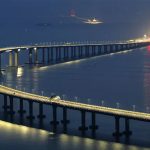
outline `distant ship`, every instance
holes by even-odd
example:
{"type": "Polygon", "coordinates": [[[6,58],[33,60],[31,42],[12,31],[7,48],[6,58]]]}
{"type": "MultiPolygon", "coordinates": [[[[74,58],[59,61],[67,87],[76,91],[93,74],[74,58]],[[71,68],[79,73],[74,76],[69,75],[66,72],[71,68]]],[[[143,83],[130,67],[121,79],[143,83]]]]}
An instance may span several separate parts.
{"type": "Polygon", "coordinates": [[[87,21],[83,21],[84,23],[91,24],[98,24],[102,23],[102,22],[94,18],[95,19],[87,19],[87,21]]]}

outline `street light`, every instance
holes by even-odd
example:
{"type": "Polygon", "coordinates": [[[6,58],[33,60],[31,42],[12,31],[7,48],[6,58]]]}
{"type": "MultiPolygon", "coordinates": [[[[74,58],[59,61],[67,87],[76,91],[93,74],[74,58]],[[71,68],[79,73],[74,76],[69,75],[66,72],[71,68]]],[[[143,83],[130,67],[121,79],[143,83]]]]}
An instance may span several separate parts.
{"type": "Polygon", "coordinates": [[[136,107],[135,105],[132,105],[133,109],[134,112],[136,107]]]}
{"type": "Polygon", "coordinates": [[[149,113],[150,113],[150,107],[147,106],[146,108],[146,112],[149,113]]]}
{"type": "Polygon", "coordinates": [[[117,109],[119,109],[120,105],[118,101],[116,104],[117,109]]]}
{"type": "Polygon", "coordinates": [[[78,101],[78,97],[76,95],[74,98],[76,102],[78,101]]]}
{"type": "Polygon", "coordinates": [[[101,103],[102,106],[104,106],[104,100],[102,100],[101,103]]]}

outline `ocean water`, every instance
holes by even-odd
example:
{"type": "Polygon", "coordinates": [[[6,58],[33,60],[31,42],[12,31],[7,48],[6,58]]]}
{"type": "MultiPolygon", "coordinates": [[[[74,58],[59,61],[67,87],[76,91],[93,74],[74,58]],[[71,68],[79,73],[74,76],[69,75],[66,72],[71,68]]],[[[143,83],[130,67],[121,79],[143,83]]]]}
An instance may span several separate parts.
{"type": "MultiPolygon", "coordinates": [[[[143,36],[145,34],[149,34],[149,8],[150,2],[147,0],[121,0],[83,0],[79,1],[59,0],[10,0],[0,0],[0,47],[16,45],[29,44],[47,42],[78,41],[107,41],[124,40],[143,36]],[[77,16],[84,18],[91,18],[95,17],[102,20],[105,23],[95,26],[86,24],[80,19],[70,17],[69,14],[71,9],[75,10],[77,16]]],[[[52,92],[69,100],[75,101],[75,96],[79,102],[101,105],[103,100],[105,106],[114,107],[119,103],[120,107],[124,109],[133,110],[133,104],[137,111],[148,112],[150,105],[149,95],[150,83],[149,77],[150,59],[150,52],[148,47],[127,52],[114,54],[71,62],[48,66],[42,66],[36,67],[23,64],[28,61],[27,52],[20,52],[20,63],[24,67],[14,68],[5,67],[8,65],[8,58],[7,54],[2,57],[3,67],[6,68],[1,78],[1,82],[8,86],[34,93],[41,94],[43,90],[44,95],[50,96],[52,92]]],[[[68,134],[62,134],[62,125],[58,126],[58,134],[54,134],[50,129],[49,122],[52,116],[50,115],[52,110],[47,106],[45,106],[44,112],[47,117],[45,121],[46,131],[18,125],[1,121],[0,126],[1,131],[0,134],[1,140],[0,142],[2,149],[46,149],[90,149],[126,149],[149,149],[150,145],[150,128],[149,123],[135,121],[131,121],[131,127],[133,134],[128,142],[130,146],[127,145],[124,137],[121,137],[120,143],[115,143],[115,139],[111,136],[114,129],[114,118],[105,116],[97,115],[97,122],[99,129],[96,133],[96,139],[92,139],[90,130],[87,132],[85,137],[81,137],[78,127],[80,123],[80,115],[78,111],[73,111],[69,110],[69,118],[71,122],[68,128],[68,134]]],[[[58,109],[58,120],[60,121],[62,117],[62,110],[58,109]]],[[[35,103],[34,108],[34,115],[38,115],[38,107],[35,103]]],[[[87,114],[86,123],[90,125],[90,114],[87,114]]],[[[15,114],[14,122],[19,123],[19,116],[15,114]]],[[[18,109],[18,102],[16,98],[15,108],[18,109]]],[[[123,131],[124,125],[122,119],[121,128],[123,131]]],[[[0,115],[3,119],[2,109],[0,115]]],[[[0,101],[0,107],[4,103],[0,101]]],[[[37,126],[37,118],[34,125],[37,126]]],[[[25,124],[29,123],[25,119],[25,124]]],[[[9,121],[9,119],[4,119],[2,120],[9,121]]],[[[25,106],[27,110],[27,102],[25,106]]]]}

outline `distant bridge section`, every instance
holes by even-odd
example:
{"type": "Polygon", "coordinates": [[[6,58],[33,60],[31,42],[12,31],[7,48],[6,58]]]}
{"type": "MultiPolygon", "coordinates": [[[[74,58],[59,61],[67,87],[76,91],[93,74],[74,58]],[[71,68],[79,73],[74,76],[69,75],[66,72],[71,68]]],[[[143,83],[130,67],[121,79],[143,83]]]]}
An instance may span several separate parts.
{"type": "Polygon", "coordinates": [[[138,41],[134,41],[106,42],[84,42],[76,43],[78,42],[54,43],[56,44],[48,43],[43,44],[27,45],[10,47],[0,48],[0,70],[1,68],[1,58],[4,52],[5,53],[9,53],[9,66],[16,66],[16,68],[19,64],[19,53],[24,50],[28,52],[28,62],[26,63],[33,64],[46,64],[44,63],[51,64],[57,62],[63,62],[76,60],[86,58],[102,55],[119,52],[127,50],[135,49],[145,47],[150,45],[150,40],[136,40],[138,41]],[[42,50],[42,60],[40,60],[38,52],[42,50]]]}

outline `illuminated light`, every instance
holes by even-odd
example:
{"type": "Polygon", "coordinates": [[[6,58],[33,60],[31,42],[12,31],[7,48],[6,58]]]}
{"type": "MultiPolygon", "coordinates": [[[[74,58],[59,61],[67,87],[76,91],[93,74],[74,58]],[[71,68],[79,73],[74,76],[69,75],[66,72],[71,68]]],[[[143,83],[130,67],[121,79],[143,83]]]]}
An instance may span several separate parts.
{"type": "Polygon", "coordinates": [[[37,50],[36,46],[34,49],[35,50],[37,50]]]}
{"type": "Polygon", "coordinates": [[[23,74],[23,68],[22,67],[18,67],[17,72],[17,77],[21,77],[23,74]]]}
{"type": "Polygon", "coordinates": [[[22,49],[18,49],[18,53],[20,50],[22,49]]]}
{"type": "Polygon", "coordinates": [[[150,52],[150,46],[147,46],[147,51],[150,52]]]}

